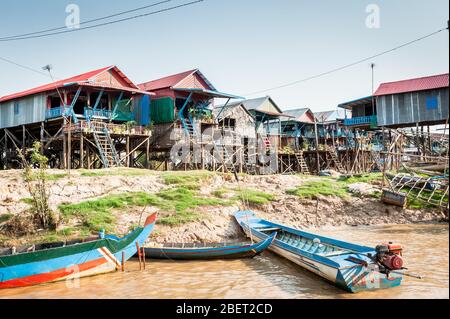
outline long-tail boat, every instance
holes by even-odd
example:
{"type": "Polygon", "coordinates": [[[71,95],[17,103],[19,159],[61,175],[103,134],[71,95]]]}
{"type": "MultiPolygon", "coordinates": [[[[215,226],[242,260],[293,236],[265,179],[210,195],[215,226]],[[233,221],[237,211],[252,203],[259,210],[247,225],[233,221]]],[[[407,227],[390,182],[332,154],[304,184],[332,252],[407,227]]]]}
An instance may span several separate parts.
{"type": "Polygon", "coordinates": [[[190,260],[230,259],[247,258],[252,258],[262,253],[271,244],[274,239],[276,234],[275,233],[268,236],[263,240],[256,243],[238,243],[234,244],[220,243],[181,243],[151,244],[154,246],[146,246],[144,249],[146,257],[157,259],[190,260]]]}
{"type": "Polygon", "coordinates": [[[403,275],[402,247],[391,243],[379,245],[375,248],[358,245],[310,233],[278,224],[256,217],[253,211],[240,211],[235,214],[235,218],[247,235],[260,240],[264,240],[275,231],[277,232],[276,238],[268,249],[279,255],[316,274],[346,291],[355,292],[400,286],[403,275]]]}
{"type": "Polygon", "coordinates": [[[147,218],[143,227],[138,227],[123,238],[112,235],[101,235],[97,237],[74,241],[35,245],[24,251],[10,250],[0,252],[0,288],[11,288],[29,286],[73,278],[85,277],[118,270],[124,262],[136,254],[138,247],[142,246],[152,231],[156,221],[156,213],[147,218]]]}

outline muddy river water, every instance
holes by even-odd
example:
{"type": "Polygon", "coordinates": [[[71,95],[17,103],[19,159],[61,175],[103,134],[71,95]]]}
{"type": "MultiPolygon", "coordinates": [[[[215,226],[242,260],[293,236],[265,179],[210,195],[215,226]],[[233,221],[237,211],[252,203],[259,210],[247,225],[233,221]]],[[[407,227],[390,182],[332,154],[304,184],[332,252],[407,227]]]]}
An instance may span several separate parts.
{"type": "Polygon", "coordinates": [[[404,247],[404,260],[410,272],[420,274],[424,279],[405,277],[400,287],[383,290],[353,294],[342,291],[292,263],[271,253],[267,252],[253,259],[224,261],[187,261],[183,262],[147,260],[146,271],[140,271],[137,261],[127,262],[125,272],[118,272],[82,279],[78,282],[58,282],[41,286],[13,289],[0,291],[0,298],[184,298],[449,298],[449,226],[445,225],[397,225],[343,228],[315,231],[320,234],[357,243],[374,246],[382,242],[391,241],[401,243],[404,247]]]}

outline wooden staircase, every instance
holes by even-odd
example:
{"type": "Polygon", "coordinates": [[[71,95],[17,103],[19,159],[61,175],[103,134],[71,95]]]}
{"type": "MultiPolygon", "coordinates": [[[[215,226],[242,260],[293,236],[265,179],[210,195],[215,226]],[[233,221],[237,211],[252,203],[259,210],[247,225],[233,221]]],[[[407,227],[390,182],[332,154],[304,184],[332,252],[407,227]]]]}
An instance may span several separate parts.
{"type": "Polygon", "coordinates": [[[94,137],[95,143],[104,167],[107,168],[112,167],[116,167],[120,166],[120,161],[118,157],[117,152],[108,130],[106,126],[103,122],[96,122],[88,121],[89,125],[94,137]]]}
{"type": "Polygon", "coordinates": [[[331,157],[335,164],[338,171],[338,172],[343,173],[345,173],[345,170],[340,160],[339,159],[337,151],[335,148],[332,148],[329,153],[330,153],[331,157]]]}
{"type": "Polygon", "coordinates": [[[222,169],[226,172],[233,172],[235,168],[235,166],[233,162],[233,156],[229,154],[228,150],[226,149],[226,145],[214,143],[215,145],[215,151],[218,155],[221,160],[221,165],[215,170],[218,171],[222,169]]]}
{"type": "Polygon", "coordinates": [[[191,122],[190,121],[186,121],[184,126],[185,130],[191,138],[192,137],[193,137],[195,133],[194,127],[193,126],[191,122]]]}
{"type": "Polygon", "coordinates": [[[295,153],[295,156],[297,161],[300,168],[300,172],[303,174],[308,175],[310,175],[310,172],[303,155],[303,151],[302,151],[295,153]]]}

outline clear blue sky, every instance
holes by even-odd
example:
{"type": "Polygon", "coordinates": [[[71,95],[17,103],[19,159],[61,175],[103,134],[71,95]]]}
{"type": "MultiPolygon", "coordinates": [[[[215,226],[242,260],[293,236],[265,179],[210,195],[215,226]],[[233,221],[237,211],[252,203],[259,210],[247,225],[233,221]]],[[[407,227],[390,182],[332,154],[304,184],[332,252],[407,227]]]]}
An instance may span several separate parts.
{"type": "MultiPolygon", "coordinates": [[[[118,65],[135,83],[139,83],[197,67],[206,75],[219,90],[239,95],[264,89],[311,76],[374,54],[445,27],[448,19],[449,0],[344,0],[207,0],[201,3],[174,11],[101,28],[46,38],[12,42],[0,42],[0,56],[37,69],[50,62],[58,79],[67,77],[112,64],[118,65]],[[381,27],[377,29],[366,28],[366,5],[376,3],[381,9],[381,27]]],[[[0,37],[35,31],[45,28],[64,25],[66,15],[65,8],[67,4],[74,3],[80,5],[82,21],[149,4],[158,0],[135,0],[131,1],[111,0],[27,0],[5,1],[0,1],[0,37]]],[[[309,107],[316,111],[335,109],[337,104],[371,94],[370,61],[328,76],[290,87],[262,94],[270,94],[282,108],[309,107]]],[[[433,37],[374,60],[376,64],[375,83],[448,72],[449,66],[448,57],[449,53],[448,32],[445,31],[433,37]]],[[[48,78],[0,61],[0,96],[49,82],[48,78]]],[[[190,0],[175,0],[174,5],[190,0]]]]}

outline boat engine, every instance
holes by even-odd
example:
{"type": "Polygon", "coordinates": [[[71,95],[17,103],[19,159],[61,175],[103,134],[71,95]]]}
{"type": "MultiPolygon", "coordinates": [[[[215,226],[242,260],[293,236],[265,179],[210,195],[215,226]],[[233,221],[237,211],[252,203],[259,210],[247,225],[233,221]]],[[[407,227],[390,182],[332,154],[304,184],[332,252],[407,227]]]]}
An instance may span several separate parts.
{"type": "Polygon", "coordinates": [[[376,257],[378,262],[389,270],[398,270],[403,269],[402,248],[402,246],[398,244],[394,244],[390,241],[389,244],[383,244],[376,246],[375,250],[377,254],[376,257]]]}

